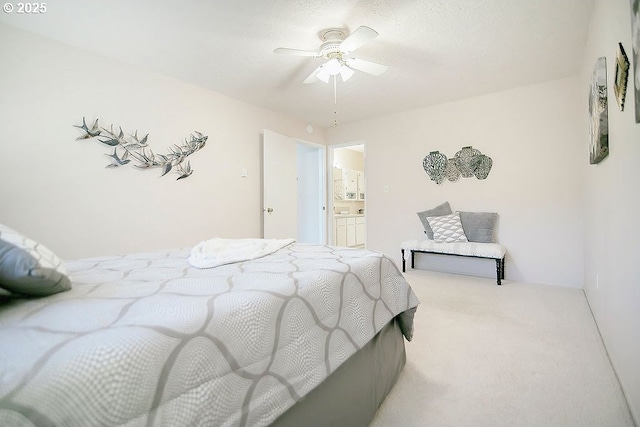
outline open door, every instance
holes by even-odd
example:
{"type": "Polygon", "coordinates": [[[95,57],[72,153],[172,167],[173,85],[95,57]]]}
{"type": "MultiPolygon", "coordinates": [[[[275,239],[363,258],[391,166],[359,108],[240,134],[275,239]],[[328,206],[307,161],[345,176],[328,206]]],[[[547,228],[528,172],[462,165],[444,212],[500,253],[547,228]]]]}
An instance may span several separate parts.
{"type": "Polygon", "coordinates": [[[263,147],[263,238],[267,239],[276,238],[292,238],[297,239],[298,226],[297,221],[297,144],[295,140],[268,130],[264,130],[263,147]]]}

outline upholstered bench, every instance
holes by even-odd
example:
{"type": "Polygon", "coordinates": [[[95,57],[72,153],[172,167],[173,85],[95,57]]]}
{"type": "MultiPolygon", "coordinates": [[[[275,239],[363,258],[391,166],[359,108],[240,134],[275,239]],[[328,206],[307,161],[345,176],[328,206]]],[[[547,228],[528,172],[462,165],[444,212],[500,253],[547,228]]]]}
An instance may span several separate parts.
{"type": "Polygon", "coordinates": [[[426,239],[421,240],[409,240],[402,242],[401,247],[403,272],[406,272],[405,251],[411,251],[411,268],[415,268],[415,253],[430,253],[471,257],[494,259],[496,263],[497,281],[497,285],[501,285],[501,280],[504,279],[504,266],[506,250],[503,246],[497,243],[462,242],[446,243],[438,243],[432,240],[426,239]]]}
{"type": "Polygon", "coordinates": [[[494,235],[494,230],[498,214],[491,212],[468,212],[460,211],[452,212],[448,201],[433,208],[416,213],[423,225],[427,239],[407,240],[401,243],[403,272],[406,271],[405,251],[411,251],[411,268],[415,268],[415,252],[492,259],[496,261],[497,284],[501,286],[501,281],[504,277],[504,266],[506,250],[503,246],[495,242],[494,235]]]}

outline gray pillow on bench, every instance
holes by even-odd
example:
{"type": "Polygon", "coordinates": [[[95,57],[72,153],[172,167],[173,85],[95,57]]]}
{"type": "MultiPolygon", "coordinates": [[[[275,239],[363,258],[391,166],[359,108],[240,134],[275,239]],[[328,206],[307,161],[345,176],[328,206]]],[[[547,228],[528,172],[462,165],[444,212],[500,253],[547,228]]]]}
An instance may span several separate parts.
{"type": "Polygon", "coordinates": [[[469,242],[490,243],[494,243],[494,230],[497,219],[497,213],[487,212],[459,212],[463,229],[466,236],[469,242]]]}
{"type": "Polygon", "coordinates": [[[448,200],[432,209],[420,212],[417,212],[417,214],[424,227],[425,231],[427,235],[428,239],[433,240],[434,236],[432,228],[431,228],[427,219],[429,217],[449,215],[453,213],[451,209],[448,200]]]}

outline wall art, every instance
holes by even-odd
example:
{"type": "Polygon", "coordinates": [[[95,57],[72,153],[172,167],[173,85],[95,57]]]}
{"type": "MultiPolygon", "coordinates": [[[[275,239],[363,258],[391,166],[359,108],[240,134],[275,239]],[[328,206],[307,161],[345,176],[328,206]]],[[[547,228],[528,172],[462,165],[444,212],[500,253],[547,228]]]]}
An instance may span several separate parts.
{"type": "Polygon", "coordinates": [[[452,182],[458,182],[461,176],[466,178],[475,177],[480,180],[486,179],[492,167],[493,162],[492,159],[471,146],[466,146],[457,152],[453,158],[449,158],[438,151],[431,151],[423,160],[423,168],[433,182],[441,184],[447,179],[452,182]]]}
{"type": "Polygon", "coordinates": [[[632,49],[633,79],[634,83],[635,105],[635,122],[640,124],[640,71],[638,61],[638,57],[640,49],[640,0],[630,0],[631,8],[632,49]]]}
{"type": "Polygon", "coordinates": [[[492,160],[490,157],[483,154],[479,154],[471,159],[471,163],[474,175],[477,179],[482,180],[486,179],[492,167],[492,160]]]}
{"type": "Polygon", "coordinates": [[[443,154],[438,151],[431,151],[423,160],[423,167],[425,171],[432,181],[441,184],[444,180],[446,176],[446,172],[448,160],[446,155],[443,154]]]}
{"type": "Polygon", "coordinates": [[[619,42],[616,54],[616,62],[614,83],[613,87],[616,100],[620,110],[624,112],[624,106],[626,95],[627,85],[629,70],[629,61],[622,44],[619,42]]]}
{"type": "Polygon", "coordinates": [[[83,130],[84,134],[75,140],[82,140],[95,138],[102,143],[113,148],[113,152],[105,155],[112,159],[106,168],[114,168],[130,164],[137,168],[142,169],[160,168],[163,176],[173,170],[179,175],[177,180],[189,177],[193,172],[190,162],[187,157],[204,147],[208,137],[197,131],[192,134],[180,144],[175,144],[169,148],[169,152],[164,154],[155,154],[148,145],[148,134],[140,139],[137,134],[137,129],[133,135],[126,135],[120,126],[118,133],[114,131],[112,124],[109,129],[99,126],[97,118],[90,129],[87,125],[84,116],[81,125],[72,125],[83,130]],[[134,163],[130,163],[133,158],[134,163]]]}
{"type": "Polygon", "coordinates": [[[464,147],[455,154],[455,163],[460,172],[462,176],[466,178],[474,176],[474,166],[471,162],[474,157],[480,155],[481,153],[479,150],[475,149],[471,146],[464,147]]]}
{"type": "Polygon", "coordinates": [[[461,174],[459,169],[457,167],[455,162],[455,158],[450,158],[447,162],[446,172],[446,176],[449,181],[453,182],[457,182],[460,178],[461,174]]]}
{"type": "Polygon", "coordinates": [[[607,78],[606,67],[606,57],[601,57],[596,60],[593,72],[589,96],[590,134],[590,164],[596,164],[602,161],[609,154],[608,127],[607,78]]]}

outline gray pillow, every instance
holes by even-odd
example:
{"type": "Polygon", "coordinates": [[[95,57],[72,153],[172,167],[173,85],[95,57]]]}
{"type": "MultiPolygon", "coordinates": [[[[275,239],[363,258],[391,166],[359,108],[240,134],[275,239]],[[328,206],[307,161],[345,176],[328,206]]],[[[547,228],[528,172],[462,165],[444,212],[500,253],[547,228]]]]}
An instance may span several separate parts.
{"type": "Polygon", "coordinates": [[[490,212],[460,212],[460,216],[463,229],[468,241],[472,242],[489,243],[494,243],[494,230],[496,223],[498,214],[490,212]]]}
{"type": "Polygon", "coordinates": [[[43,245],[24,236],[9,227],[0,224],[0,287],[13,293],[29,296],[46,296],[71,289],[71,283],[68,277],[64,262],[55,254],[43,245]]]}
{"type": "Polygon", "coordinates": [[[448,200],[432,209],[420,212],[417,212],[417,214],[424,227],[425,231],[427,235],[428,239],[433,240],[434,238],[433,231],[429,224],[427,218],[430,217],[441,216],[448,215],[453,213],[451,209],[448,200]]]}

